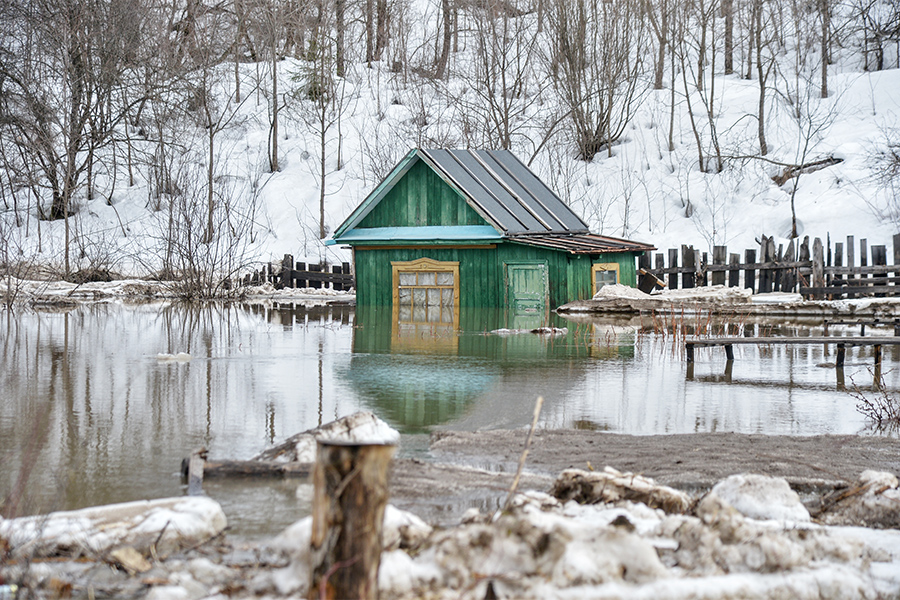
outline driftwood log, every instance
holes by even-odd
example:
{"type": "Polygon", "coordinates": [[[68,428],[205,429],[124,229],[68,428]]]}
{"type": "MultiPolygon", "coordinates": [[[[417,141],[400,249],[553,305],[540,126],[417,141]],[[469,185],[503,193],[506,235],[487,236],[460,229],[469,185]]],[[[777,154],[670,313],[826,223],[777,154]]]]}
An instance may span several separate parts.
{"type": "Polygon", "coordinates": [[[382,525],[388,497],[387,472],[397,446],[386,444],[363,444],[319,440],[317,448],[317,457],[313,473],[314,493],[312,510],[313,520],[310,546],[311,570],[308,599],[374,599],[378,597],[377,577],[383,543],[382,525]]]}
{"type": "MultiPolygon", "coordinates": [[[[229,460],[211,461],[207,460],[200,463],[199,478],[201,483],[204,478],[219,477],[239,477],[243,476],[254,477],[272,477],[295,478],[309,477],[312,472],[312,463],[250,460],[229,460]]],[[[199,472],[196,468],[191,469],[191,463],[196,460],[192,454],[192,459],[183,459],[182,464],[182,475],[189,478],[192,483],[199,472]]]]}

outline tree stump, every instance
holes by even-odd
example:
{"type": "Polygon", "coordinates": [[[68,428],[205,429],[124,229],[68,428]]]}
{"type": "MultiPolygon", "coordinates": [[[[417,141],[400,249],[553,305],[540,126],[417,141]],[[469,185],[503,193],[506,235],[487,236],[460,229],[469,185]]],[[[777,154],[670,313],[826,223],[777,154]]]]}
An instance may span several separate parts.
{"type": "Polygon", "coordinates": [[[310,548],[311,570],[308,599],[376,599],[378,595],[377,578],[383,543],[382,527],[388,496],[388,468],[397,446],[390,444],[365,444],[320,440],[317,444],[317,455],[313,472],[314,494],[312,510],[313,520],[310,548]]]}

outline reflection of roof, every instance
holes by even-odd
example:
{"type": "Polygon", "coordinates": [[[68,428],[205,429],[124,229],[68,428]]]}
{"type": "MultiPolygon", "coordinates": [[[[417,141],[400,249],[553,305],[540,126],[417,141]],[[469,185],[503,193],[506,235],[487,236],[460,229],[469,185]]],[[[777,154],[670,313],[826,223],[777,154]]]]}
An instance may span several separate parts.
{"type": "Polygon", "coordinates": [[[564,250],[573,254],[585,254],[642,251],[651,251],[655,249],[652,245],[616,238],[587,233],[585,234],[559,235],[540,235],[518,236],[509,239],[514,242],[534,246],[564,250]]]}
{"type": "Polygon", "coordinates": [[[559,233],[588,232],[588,226],[550,189],[509,151],[428,149],[419,151],[426,162],[459,190],[473,207],[498,230],[510,235],[534,233],[559,233]]]}

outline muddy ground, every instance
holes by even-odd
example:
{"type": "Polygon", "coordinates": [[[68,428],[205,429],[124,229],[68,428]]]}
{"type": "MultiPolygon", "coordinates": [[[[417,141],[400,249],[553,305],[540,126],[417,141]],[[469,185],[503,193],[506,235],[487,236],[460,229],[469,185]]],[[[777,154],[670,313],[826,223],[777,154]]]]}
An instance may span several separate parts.
{"type": "MultiPolygon", "coordinates": [[[[519,489],[547,491],[558,474],[566,468],[602,470],[606,466],[651,477],[658,482],[699,496],[728,475],[750,472],[783,477],[808,501],[855,481],[862,470],[871,469],[900,474],[900,439],[877,436],[841,436],[829,435],[805,437],[716,433],[673,435],[633,436],[581,430],[538,430],[535,434],[519,489]]],[[[500,506],[512,481],[527,435],[527,430],[472,432],[437,432],[431,438],[431,460],[399,459],[395,461],[392,477],[391,502],[400,508],[413,512],[428,522],[445,525],[455,524],[464,511],[473,507],[486,512],[500,506]]]]}

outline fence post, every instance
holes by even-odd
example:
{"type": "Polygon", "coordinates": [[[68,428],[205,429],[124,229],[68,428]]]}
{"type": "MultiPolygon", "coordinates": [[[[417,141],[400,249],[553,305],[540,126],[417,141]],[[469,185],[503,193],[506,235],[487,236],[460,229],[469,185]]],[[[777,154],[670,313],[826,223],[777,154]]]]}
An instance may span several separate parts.
{"type": "MultiPolygon", "coordinates": [[[[900,234],[895,234],[892,241],[893,245],[893,264],[896,266],[900,265],[900,234]]],[[[900,277],[900,271],[895,271],[894,276],[900,277]]]]}
{"type": "MultiPolygon", "coordinates": [[[[317,273],[322,271],[322,266],[319,264],[310,264],[308,269],[311,273],[316,272],[317,273]]],[[[318,280],[312,280],[312,278],[309,282],[309,287],[316,289],[321,289],[322,285],[322,282],[318,280]]]]}
{"type": "Polygon", "coordinates": [[[851,268],[855,266],[855,253],[854,236],[850,235],[852,236],[847,236],[846,250],[847,252],[847,267],[851,268]]]}
{"type": "MultiPolygon", "coordinates": [[[[727,254],[727,246],[713,246],[713,264],[719,266],[724,266],[727,254]]],[[[713,271],[712,276],[712,285],[725,285],[725,271],[713,271]]]]}
{"type": "Polygon", "coordinates": [[[307,271],[306,262],[297,262],[295,266],[298,272],[297,287],[301,288],[305,288],[309,287],[307,279],[299,273],[304,273],[307,271]]]}
{"type": "MultiPolygon", "coordinates": [[[[769,267],[774,261],[774,243],[773,238],[763,235],[760,248],[760,262],[769,267]]],[[[768,293],[772,291],[772,283],[774,272],[768,269],[760,269],[759,280],[759,293],[768,293]]]]}
{"type": "Polygon", "coordinates": [[[281,287],[286,288],[293,288],[294,286],[292,269],[293,271],[293,255],[285,254],[282,261],[281,270],[281,287]]]}
{"type": "MultiPolygon", "coordinates": [[[[773,291],[781,291],[784,271],[783,267],[782,269],[775,270],[773,281],[773,291]]],[[[783,244],[779,244],[777,252],[775,256],[775,261],[779,264],[783,262],[783,244]]]]}
{"type": "Polygon", "coordinates": [[[825,282],[824,277],[824,248],[821,239],[816,237],[813,243],[813,256],[812,279],[812,287],[824,287],[825,282]]]}
{"type": "MultiPolygon", "coordinates": [[[[343,283],[339,280],[332,280],[332,289],[336,291],[343,291],[343,283]]],[[[342,274],[342,267],[337,265],[332,266],[332,273],[338,275],[342,274]]]]}
{"type": "MultiPolygon", "coordinates": [[[[346,276],[352,276],[351,270],[350,263],[346,262],[342,262],[342,273],[346,276]]],[[[347,279],[344,280],[343,288],[346,292],[354,287],[354,283],[349,283],[347,279]]]]}
{"type": "Polygon", "coordinates": [[[388,495],[388,471],[396,446],[389,444],[361,444],[319,441],[313,475],[314,492],[312,510],[313,523],[310,544],[310,583],[307,597],[312,600],[320,598],[348,598],[371,599],[378,597],[377,578],[383,543],[383,524],[388,495]]]}
{"type": "MultiPolygon", "coordinates": [[[[868,265],[867,239],[863,238],[864,239],[860,239],[860,267],[864,267],[868,265]]],[[[864,273],[859,274],[860,279],[867,279],[868,275],[864,273]]]]}
{"type": "MultiPolygon", "coordinates": [[[[791,266],[782,271],[781,286],[781,291],[786,292],[793,292],[796,281],[795,272],[796,274],[796,267],[791,266]]],[[[792,238],[788,245],[786,252],[783,256],[784,261],[790,263],[795,262],[795,248],[794,241],[792,238]]]]}
{"type": "Polygon", "coordinates": [[[707,287],[707,276],[706,267],[708,263],[708,257],[707,253],[702,253],[702,258],[699,250],[694,250],[694,262],[696,266],[695,273],[695,285],[702,287],[707,287]]]}
{"type": "MultiPolygon", "coordinates": [[[[843,242],[835,242],[834,261],[834,267],[838,268],[843,266],[843,242]]],[[[832,285],[839,285],[842,278],[842,274],[836,272],[832,278],[832,285]]]]}
{"type": "Polygon", "coordinates": [[[728,283],[729,287],[739,287],[740,283],[740,272],[738,266],[740,263],[740,255],[737,253],[731,253],[729,259],[730,270],[728,272],[728,283]]]}
{"type": "MultiPolygon", "coordinates": [[[[673,269],[677,268],[678,262],[678,253],[677,249],[668,249],[669,259],[669,268],[673,269]]],[[[668,279],[668,286],[670,290],[678,289],[678,274],[675,272],[670,272],[668,279]]]]}
{"type": "Polygon", "coordinates": [[[681,245],[682,259],[682,265],[687,271],[682,274],[682,288],[686,289],[694,287],[695,279],[696,264],[694,258],[694,253],[693,246],[681,245]]]}
{"type": "MultiPolygon", "coordinates": [[[[871,245],[872,262],[873,266],[886,266],[886,246],[882,245],[871,245]]],[[[887,284],[887,272],[873,274],[874,284],[879,286],[883,286],[887,284]]],[[[883,297],[884,293],[875,295],[883,297]]]]}
{"type": "MultiPolygon", "coordinates": [[[[751,268],[746,268],[744,278],[744,287],[749,289],[753,292],[755,284],[755,269],[751,268]]],[[[745,264],[752,264],[756,262],[756,251],[752,249],[745,249],[745,264]]]]}

